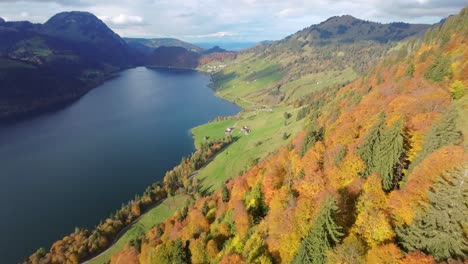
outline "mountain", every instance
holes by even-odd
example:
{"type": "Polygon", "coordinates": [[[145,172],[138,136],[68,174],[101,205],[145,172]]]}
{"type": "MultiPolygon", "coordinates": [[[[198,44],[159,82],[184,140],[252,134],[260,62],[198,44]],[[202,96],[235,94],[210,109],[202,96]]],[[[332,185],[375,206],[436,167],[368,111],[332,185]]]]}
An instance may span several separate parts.
{"type": "MultiPolygon", "coordinates": [[[[0,75],[0,120],[43,111],[61,106],[78,98],[97,85],[122,69],[139,65],[185,68],[195,68],[199,66],[199,59],[210,53],[220,53],[226,52],[218,47],[206,50],[194,45],[173,38],[148,39],[122,38],[111,30],[106,24],[91,13],[74,11],[56,14],[43,24],[34,24],[27,21],[7,22],[0,20],[0,67],[3,71],[0,75]]],[[[225,58],[222,54],[209,57],[210,61],[225,58]]]]}
{"type": "Polygon", "coordinates": [[[130,45],[146,51],[151,51],[158,48],[162,46],[171,47],[181,47],[189,51],[200,53],[203,49],[197,46],[177,39],[171,38],[155,38],[151,39],[137,38],[124,38],[125,41],[130,45]]]}
{"type": "Polygon", "coordinates": [[[206,49],[194,45],[174,38],[158,38],[154,39],[132,38],[125,38],[126,42],[135,50],[145,55],[147,59],[144,63],[151,66],[186,68],[196,68],[212,61],[223,61],[225,57],[232,57],[234,53],[216,46],[206,49]]]}
{"type": "Polygon", "coordinates": [[[44,24],[34,24],[25,21],[19,22],[6,22],[0,23],[0,66],[2,70],[0,77],[0,119],[42,111],[65,104],[81,96],[90,89],[110,76],[116,71],[140,63],[141,55],[129,47],[126,42],[111,30],[100,20],[92,14],[85,12],[64,12],[54,16],[44,24]]]}
{"type": "Polygon", "coordinates": [[[236,61],[240,66],[213,76],[217,89],[223,95],[231,97],[230,100],[238,100],[229,95],[238,94],[250,101],[269,104],[278,104],[286,101],[290,102],[299,98],[308,92],[309,86],[313,84],[314,89],[319,89],[345,85],[366,72],[399,41],[418,36],[428,29],[430,25],[416,25],[401,23],[383,24],[361,20],[350,16],[341,16],[331,18],[319,24],[308,27],[279,41],[265,42],[241,52],[240,60],[236,61]]]}
{"type": "Polygon", "coordinates": [[[286,41],[293,39],[305,42],[313,42],[321,45],[331,42],[353,42],[365,40],[374,41],[385,43],[392,41],[398,41],[410,36],[416,35],[428,29],[430,25],[418,24],[412,24],[397,22],[396,23],[384,24],[362,20],[361,20],[349,15],[340,16],[332,17],[322,23],[308,27],[287,38],[286,41]]]}
{"type": "MultiPolygon", "coordinates": [[[[53,244],[49,250],[41,249],[27,259],[26,263],[81,262],[97,255],[111,245],[108,251],[88,263],[369,263],[465,263],[468,242],[465,233],[468,192],[465,136],[468,132],[466,119],[468,100],[466,93],[468,85],[468,8],[464,8],[460,13],[409,38],[393,36],[384,41],[376,36],[355,37],[352,43],[333,36],[327,43],[299,39],[307,45],[296,47],[287,39],[253,48],[237,55],[213,76],[218,95],[242,105],[245,111],[234,117],[221,117],[192,130],[197,150],[166,174],[163,181],[149,186],[143,194],[122,207],[92,230],[80,229],[53,244]],[[127,226],[135,227],[115,243],[111,242],[127,226]],[[282,95],[284,99],[279,102],[265,99],[282,95]],[[162,211],[170,216],[150,219],[153,214],[160,216],[162,211]],[[376,49],[379,54],[363,55],[376,49]],[[390,39],[401,38],[397,43],[390,39]]],[[[340,24],[355,21],[348,16],[340,24]]]]}
{"type": "Polygon", "coordinates": [[[129,47],[123,39],[109,28],[99,19],[91,13],[83,12],[64,12],[56,15],[49,19],[43,26],[42,32],[49,36],[72,42],[76,44],[82,44],[84,56],[87,52],[97,61],[105,62],[114,65],[126,66],[131,64],[129,47]]]}

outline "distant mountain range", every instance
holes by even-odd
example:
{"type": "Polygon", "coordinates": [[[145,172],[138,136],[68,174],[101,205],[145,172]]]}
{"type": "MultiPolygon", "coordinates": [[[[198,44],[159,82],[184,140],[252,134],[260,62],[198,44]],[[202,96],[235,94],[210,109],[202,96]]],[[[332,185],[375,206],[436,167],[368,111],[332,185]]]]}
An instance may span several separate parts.
{"type": "Polygon", "coordinates": [[[196,68],[202,56],[215,52],[226,52],[218,47],[211,49],[203,49],[194,45],[175,39],[123,39],[115,33],[93,14],[85,12],[65,12],[55,15],[43,24],[34,24],[26,21],[16,22],[8,22],[0,18],[0,119],[18,116],[57,107],[76,99],[84,94],[92,88],[122,69],[144,65],[168,67],[196,68]]]}
{"type": "Polygon", "coordinates": [[[147,54],[150,53],[156,49],[163,46],[168,47],[181,47],[189,51],[199,53],[203,51],[204,49],[195,45],[177,39],[171,38],[155,38],[151,39],[137,38],[124,38],[125,41],[131,46],[142,51],[147,54]]]}
{"type": "MultiPolygon", "coordinates": [[[[34,24],[26,21],[16,22],[6,22],[1,18],[0,23],[0,119],[37,112],[62,105],[83,95],[92,88],[122,69],[138,66],[148,66],[190,68],[196,68],[202,64],[214,61],[235,58],[235,53],[229,52],[217,46],[209,49],[204,48],[172,38],[154,39],[122,38],[115,33],[93,14],[85,12],[66,12],[55,15],[43,24],[34,24]]],[[[313,49],[321,52],[320,57],[331,47],[339,45],[341,50],[347,54],[359,43],[366,41],[373,44],[364,47],[379,47],[389,42],[415,35],[427,29],[428,25],[414,25],[402,23],[381,24],[361,20],[348,16],[331,18],[320,24],[305,29],[280,41],[265,42],[246,51],[263,56],[293,54],[296,62],[300,64],[318,60],[312,51],[306,54],[302,51],[313,49]]],[[[358,60],[348,66],[356,67],[362,63],[358,60]]],[[[373,63],[367,58],[362,59],[367,63],[373,63]]],[[[309,72],[315,68],[308,67],[309,72]]],[[[343,66],[348,64],[337,64],[343,66]]]]}

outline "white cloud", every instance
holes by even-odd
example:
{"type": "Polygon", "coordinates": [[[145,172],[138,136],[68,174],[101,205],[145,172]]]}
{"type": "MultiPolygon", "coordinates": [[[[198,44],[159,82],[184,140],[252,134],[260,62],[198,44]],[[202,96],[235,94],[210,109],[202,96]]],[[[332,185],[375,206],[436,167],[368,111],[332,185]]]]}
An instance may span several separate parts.
{"type": "Polygon", "coordinates": [[[98,16],[99,20],[100,19],[112,27],[113,26],[117,28],[128,27],[132,27],[145,25],[147,24],[141,16],[136,16],[123,14],[119,14],[115,16],[98,16]]]}
{"type": "Polygon", "coordinates": [[[29,17],[29,13],[28,12],[24,12],[24,11],[20,13],[20,15],[22,18],[26,18],[29,17]]]}
{"type": "Polygon", "coordinates": [[[300,16],[304,14],[304,13],[303,9],[295,8],[288,8],[284,9],[279,12],[278,12],[276,16],[280,18],[287,18],[300,16]]]}
{"type": "Polygon", "coordinates": [[[191,38],[223,38],[237,35],[236,33],[232,32],[227,32],[221,31],[223,32],[217,32],[208,34],[194,35],[190,35],[184,37],[191,38]]]}
{"type": "Polygon", "coordinates": [[[118,0],[0,0],[0,17],[7,17],[11,20],[28,20],[38,23],[43,23],[55,13],[74,10],[87,11],[100,16],[109,27],[125,36],[170,36],[187,40],[207,41],[223,39],[227,41],[241,39],[257,41],[279,39],[311,25],[319,23],[332,16],[349,14],[362,19],[380,22],[387,22],[400,21],[414,23],[434,23],[451,14],[455,14],[466,5],[466,0],[311,0],[118,0]],[[25,19],[20,16],[21,12],[27,12],[29,16],[25,19]]]}
{"type": "Polygon", "coordinates": [[[130,16],[122,14],[119,14],[118,16],[111,18],[111,21],[115,24],[119,25],[126,24],[143,24],[144,22],[142,17],[138,16],[130,16]]]}

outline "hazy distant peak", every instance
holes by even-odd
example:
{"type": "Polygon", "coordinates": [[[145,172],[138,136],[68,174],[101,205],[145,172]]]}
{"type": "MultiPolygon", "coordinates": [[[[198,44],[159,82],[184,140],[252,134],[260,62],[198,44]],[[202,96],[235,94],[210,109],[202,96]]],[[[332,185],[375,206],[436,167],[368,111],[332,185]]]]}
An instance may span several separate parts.
{"type": "Polygon", "coordinates": [[[45,25],[50,26],[63,26],[71,24],[80,24],[78,25],[90,24],[92,23],[107,27],[101,20],[91,13],[87,12],[73,11],[71,12],[65,12],[59,13],[50,18],[45,24],[45,25]]]}
{"type": "Polygon", "coordinates": [[[341,16],[335,16],[331,17],[323,22],[320,23],[320,25],[333,24],[350,24],[355,21],[363,21],[363,20],[356,18],[350,15],[343,15],[341,16]]]}
{"type": "Polygon", "coordinates": [[[0,16],[0,23],[5,23],[6,21],[2,18],[0,16]]]}

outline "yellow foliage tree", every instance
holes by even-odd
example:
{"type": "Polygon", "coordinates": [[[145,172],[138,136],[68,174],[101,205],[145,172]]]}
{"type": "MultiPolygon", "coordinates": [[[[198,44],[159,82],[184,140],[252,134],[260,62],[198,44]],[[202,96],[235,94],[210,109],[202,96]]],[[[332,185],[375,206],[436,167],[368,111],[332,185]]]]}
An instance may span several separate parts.
{"type": "Polygon", "coordinates": [[[200,239],[192,240],[191,239],[190,244],[189,246],[191,254],[191,263],[196,264],[201,264],[209,262],[206,254],[205,251],[205,246],[203,240],[204,239],[198,238],[200,239]]]}
{"type": "Polygon", "coordinates": [[[358,214],[353,228],[353,232],[361,237],[370,247],[374,247],[392,239],[395,235],[390,224],[386,213],[387,207],[387,198],[382,189],[381,180],[378,176],[372,175],[367,180],[363,188],[363,193],[358,200],[357,209],[358,214]]]}
{"type": "Polygon", "coordinates": [[[367,254],[366,258],[366,262],[368,263],[391,264],[400,264],[400,260],[404,257],[401,251],[395,244],[391,243],[392,244],[387,244],[378,246],[370,249],[367,254]]]}

